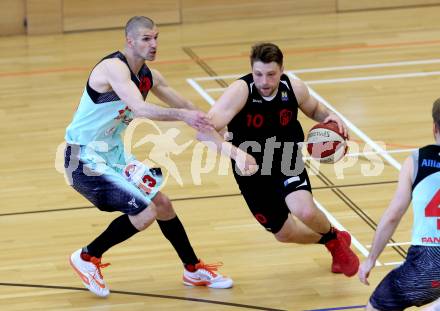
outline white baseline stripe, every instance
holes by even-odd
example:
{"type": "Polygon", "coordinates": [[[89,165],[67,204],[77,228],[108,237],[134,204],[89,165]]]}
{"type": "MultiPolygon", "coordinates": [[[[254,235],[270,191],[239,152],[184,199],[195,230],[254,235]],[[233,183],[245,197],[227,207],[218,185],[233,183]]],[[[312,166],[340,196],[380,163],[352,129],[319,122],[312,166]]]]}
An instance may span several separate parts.
{"type": "Polygon", "coordinates": [[[193,79],[188,78],[187,81],[207,102],[212,106],[215,102],[215,100],[206,92],[204,90],[197,82],[193,79]]]}
{"type": "MultiPolygon", "coordinates": [[[[411,242],[398,242],[394,243],[390,243],[386,244],[386,247],[398,246],[405,245],[411,245],[411,242]]],[[[370,248],[372,247],[372,245],[368,245],[365,247],[370,248]]]]}
{"type": "MultiPolygon", "coordinates": [[[[373,141],[357,127],[341,114],[328,102],[316,92],[313,89],[309,88],[311,95],[318,99],[321,103],[338,115],[347,125],[352,131],[356,133],[358,137],[359,137],[372,147],[375,151],[379,154],[393,166],[400,171],[401,167],[400,163],[398,162],[392,157],[383,149],[377,144],[373,141]]],[[[294,78],[298,78],[292,73],[290,72],[287,74],[294,78]]],[[[388,263],[390,265],[401,264],[399,263],[388,263]]],[[[376,265],[378,265],[378,261],[376,261],[376,265]]]]}
{"type": "MultiPolygon", "coordinates": [[[[187,81],[210,105],[214,105],[215,101],[208,93],[204,91],[202,87],[193,79],[188,78],[187,81]]],[[[337,228],[341,230],[345,230],[345,228],[323,207],[315,198],[314,201],[318,208],[325,214],[326,214],[330,222],[337,228]]],[[[355,247],[366,257],[368,256],[368,251],[352,234],[352,242],[355,247]]],[[[376,261],[376,265],[381,265],[380,261],[376,261]]]]}
{"type": "Polygon", "coordinates": [[[329,71],[338,71],[356,69],[380,68],[385,67],[392,67],[407,66],[414,65],[429,64],[433,64],[440,63],[440,59],[430,59],[428,60],[405,61],[399,62],[378,63],[370,64],[356,65],[342,66],[328,67],[314,68],[304,69],[292,70],[296,73],[324,72],[329,71]]]}
{"type": "Polygon", "coordinates": [[[384,263],[385,266],[395,265],[399,265],[403,263],[403,261],[399,261],[401,262],[392,262],[384,263]]]}
{"type": "MultiPolygon", "coordinates": [[[[334,71],[339,71],[355,69],[381,68],[386,67],[391,67],[408,66],[415,65],[432,64],[436,64],[440,63],[440,59],[430,59],[426,60],[404,61],[398,62],[376,63],[371,64],[353,65],[344,66],[324,67],[312,68],[293,70],[291,71],[298,74],[301,73],[319,72],[334,71]]],[[[226,75],[210,77],[197,77],[192,79],[198,81],[206,81],[220,79],[232,79],[237,78],[245,74],[235,74],[233,75],[226,75]]]]}
{"type": "Polygon", "coordinates": [[[391,79],[402,78],[409,78],[422,77],[435,76],[440,75],[440,71],[433,71],[431,72],[416,72],[396,74],[371,76],[357,77],[339,78],[308,81],[306,83],[310,85],[317,84],[343,83],[350,82],[360,81],[379,80],[391,79]]]}
{"type": "MultiPolygon", "coordinates": [[[[329,109],[339,116],[352,131],[365,142],[368,144],[377,152],[387,161],[399,171],[401,167],[401,164],[388,154],[387,155],[386,151],[377,144],[351,122],[340,113],[327,101],[316,92],[313,89],[309,88],[309,93],[313,96],[329,109]]],[[[291,72],[287,74],[293,78],[297,78],[297,76],[291,72]]]]}
{"type": "Polygon", "coordinates": [[[413,149],[400,149],[385,151],[383,153],[379,152],[369,152],[353,153],[349,153],[345,156],[354,157],[369,155],[380,154],[384,154],[403,153],[407,153],[416,150],[416,148],[411,148],[413,149]]]}
{"type": "MultiPolygon", "coordinates": [[[[329,220],[333,225],[335,227],[339,230],[347,231],[342,225],[342,224],[337,221],[335,217],[328,212],[316,199],[313,199],[317,207],[326,215],[329,220]]],[[[352,240],[352,244],[366,257],[368,257],[369,252],[368,251],[352,234],[351,236],[352,240]]],[[[376,265],[381,266],[379,265],[383,265],[378,261],[376,261],[376,265]]]]}
{"type": "MultiPolygon", "coordinates": [[[[348,153],[344,156],[347,157],[355,157],[372,155],[381,154],[403,153],[411,152],[417,149],[401,149],[399,150],[395,150],[385,151],[384,153],[376,152],[368,152],[352,153],[348,153]]],[[[303,160],[314,160],[312,157],[308,156],[303,156],[303,160]]]]}
{"type": "Polygon", "coordinates": [[[235,79],[240,77],[246,74],[235,74],[233,75],[225,75],[217,76],[203,77],[199,77],[193,78],[194,80],[199,81],[207,81],[221,79],[235,79]]]}
{"type": "MultiPolygon", "coordinates": [[[[378,80],[393,79],[402,78],[414,78],[421,77],[436,76],[440,75],[440,71],[434,71],[430,72],[416,72],[396,74],[384,75],[369,76],[357,77],[337,78],[333,79],[313,80],[305,81],[304,82],[309,85],[326,84],[345,83],[350,82],[365,81],[378,80]]],[[[204,90],[208,93],[219,92],[225,91],[225,88],[208,88],[204,90]]],[[[293,74],[293,71],[287,71],[286,73],[290,75],[293,74]]]]}
{"type": "Polygon", "coordinates": [[[206,88],[205,90],[207,93],[218,92],[222,92],[227,88],[206,88]]]}

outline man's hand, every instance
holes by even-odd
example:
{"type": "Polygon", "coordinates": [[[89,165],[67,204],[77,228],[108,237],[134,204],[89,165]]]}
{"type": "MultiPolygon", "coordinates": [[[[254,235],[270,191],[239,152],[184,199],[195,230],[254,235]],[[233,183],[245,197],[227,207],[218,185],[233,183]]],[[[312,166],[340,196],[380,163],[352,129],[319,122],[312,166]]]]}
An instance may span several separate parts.
{"type": "Polygon", "coordinates": [[[190,126],[199,131],[213,130],[214,128],[211,122],[209,117],[203,112],[195,110],[193,110],[181,109],[182,116],[181,120],[188,124],[190,126]]]}
{"type": "Polygon", "coordinates": [[[370,272],[374,267],[376,262],[369,259],[366,259],[361,265],[358,272],[358,276],[361,282],[366,285],[369,285],[368,279],[370,272]]]}
{"type": "Polygon", "coordinates": [[[343,135],[348,139],[349,139],[347,126],[345,124],[336,114],[332,113],[331,113],[324,119],[323,123],[327,123],[332,121],[336,123],[337,123],[339,132],[344,134],[343,135]]]}
{"type": "Polygon", "coordinates": [[[249,176],[254,174],[258,171],[259,167],[254,157],[245,152],[241,151],[237,156],[235,160],[236,161],[236,165],[240,171],[243,177],[244,176],[249,176]]]}

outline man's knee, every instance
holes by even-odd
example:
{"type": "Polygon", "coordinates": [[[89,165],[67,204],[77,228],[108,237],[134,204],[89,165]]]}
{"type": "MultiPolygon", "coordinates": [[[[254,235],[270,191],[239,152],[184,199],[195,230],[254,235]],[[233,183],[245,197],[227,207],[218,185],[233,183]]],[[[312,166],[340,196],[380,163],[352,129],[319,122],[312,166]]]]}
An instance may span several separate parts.
{"type": "Polygon", "coordinates": [[[167,220],[172,218],[176,215],[172,206],[170,199],[165,195],[160,192],[154,197],[153,202],[154,203],[156,207],[156,211],[157,215],[156,214],[157,219],[162,220],[167,220]]]}
{"type": "Polygon", "coordinates": [[[316,211],[314,207],[313,209],[313,206],[304,205],[294,210],[294,215],[299,218],[302,222],[307,223],[313,221],[316,217],[316,211]]]}
{"type": "Polygon", "coordinates": [[[287,243],[291,242],[291,234],[288,232],[282,232],[280,231],[276,233],[275,232],[274,236],[278,242],[287,243]]]}
{"type": "Polygon", "coordinates": [[[282,227],[278,232],[274,233],[274,237],[275,237],[277,241],[284,243],[291,243],[293,239],[294,231],[293,233],[293,228],[294,224],[293,224],[291,219],[287,219],[283,226],[282,227]]]}
{"type": "Polygon", "coordinates": [[[145,230],[156,218],[157,216],[156,205],[152,204],[138,214],[136,215],[129,215],[129,218],[133,225],[137,230],[141,231],[145,230]]]}
{"type": "Polygon", "coordinates": [[[303,190],[291,193],[286,197],[286,202],[291,212],[303,222],[307,223],[307,222],[315,220],[314,219],[317,215],[317,209],[314,204],[312,196],[310,192],[305,191],[301,191],[303,190]]]}

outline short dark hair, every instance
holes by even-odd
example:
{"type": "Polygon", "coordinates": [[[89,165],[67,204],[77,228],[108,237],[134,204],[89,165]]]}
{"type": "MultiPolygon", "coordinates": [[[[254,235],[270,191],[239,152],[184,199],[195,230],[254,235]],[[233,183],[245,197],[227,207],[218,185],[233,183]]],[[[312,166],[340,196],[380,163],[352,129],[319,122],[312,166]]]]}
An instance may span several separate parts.
{"type": "Polygon", "coordinates": [[[153,20],[147,17],[143,16],[135,16],[131,18],[130,18],[125,27],[125,35],[127,36],[134,31],[138,30],[140,28],[154,29],[155,24],[153,20]]]}
{"type": "Polygon", "coordinates": [[[250,58],[251,66],[253,66],[254,62],[259,61],[265,63],[269,63],[273,62],[277,63],[281,68],[283,64],[283,54],[279,47],[272,43],[259,43],[254,45],[251,49],[250,58]]]}
{"type": "Polygon", "coordinates": [[[432,110],[432,115],[434,123],[437,125],[438,130],[440,130],[440,98],[439,98],[434,102],[432,110]]]}

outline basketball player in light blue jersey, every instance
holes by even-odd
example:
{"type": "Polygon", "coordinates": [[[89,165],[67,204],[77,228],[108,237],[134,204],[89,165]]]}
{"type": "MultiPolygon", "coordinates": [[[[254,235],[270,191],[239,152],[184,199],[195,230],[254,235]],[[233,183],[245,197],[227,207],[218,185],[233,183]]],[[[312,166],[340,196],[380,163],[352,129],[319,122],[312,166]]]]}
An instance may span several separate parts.
{"type": "Polygon", "coordinates": [[[161,169],[147,167],[132,156],[124,153],[122,134],[133,118],[145,118],[162,121],[182,121],[199,131],[213,129],[208,117],[169,86],[158,71],[149,69],[145,62],[155,59],[157,48],[158,31],[153,21],[147,17],[137,16],[130,19],[125,27],[126,41],[125,50],[115,52],[103,58],[92,70],[77,110],[66,132],[65,168],[68,179],[73,187],[99,209],[108,212],[118,211],[124,213],[112,222],[104,232],[88,245],[74,252],[70,258],[70,263],[88,289],[95,294],[102,297],[109,296],[109,289],[103,279],[101,268],[108,266],[101,263],[102,254],[113,246],[126,240],[138,232],[145,229],[156,220],[165,236],[172,244],[184,265],[183,283],[187,285],[217,288],[228,288],[232,286],[232,279],[221,276],[217,271],[218,265],[206,265],[195,254],[182,224],[178,218],[168,198],[159,191],[162,180],[161,169]],[[172,108],[164,108],[145,102],[149,90],[172,108]]]}
{"type": "MultiPolygon", "coordinates": [[[[412,201],[414,218],[411,246],[408,251],[407,258],[403,264],[389,273],[378,286],[370,298],[366,310],[394,311],[401,310],[414,306],[421,306],[432,302],[440,297],[440,223],[439,219],[440,215],[440,98],[434,102],[432,112],[435,143],[419,149],[406,159],[401,170],[396,192],[388,208],[385,212],[377,228],[370,254],[359,270],[359,277],[362,283],[369,285],[368,277],[376,261],[394,232],[404,214],[412,201]]],[[[434,306],[431,310],[436,310],[434,306]]]]}

